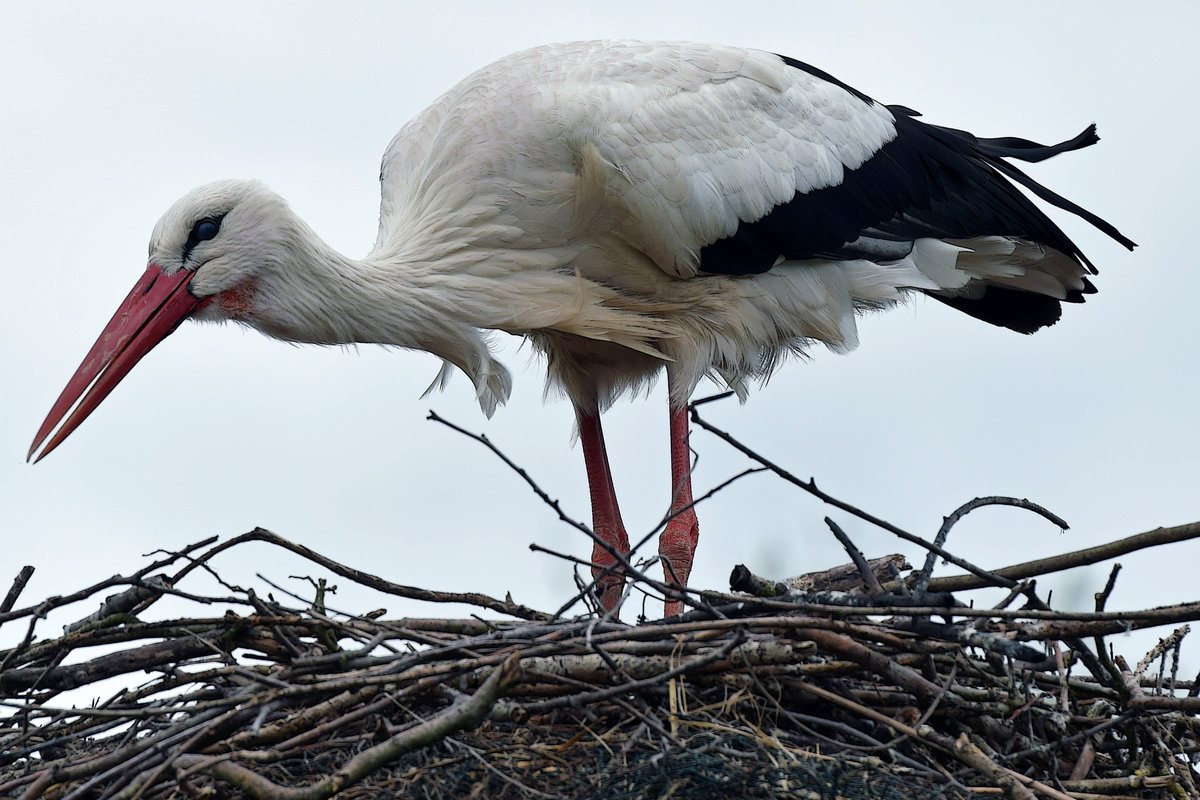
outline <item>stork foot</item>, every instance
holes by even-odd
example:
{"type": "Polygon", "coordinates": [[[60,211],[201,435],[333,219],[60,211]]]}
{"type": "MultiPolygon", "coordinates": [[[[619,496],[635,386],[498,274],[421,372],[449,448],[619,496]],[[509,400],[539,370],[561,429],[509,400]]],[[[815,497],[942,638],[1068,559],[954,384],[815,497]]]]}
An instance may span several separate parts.
{"type": "MultiPolygon", "coordinates": [[[[667,584],[681,588],[686,587],[693,563],[693,557],[698,539],[698,522],[694,509],[688,508],[670,520],[660,537],[659,551],[667,584]]],[[[673,616],[682,613],[682,603],[674,600],[667,600],[664,611],[666,616],[673,616]]]]}

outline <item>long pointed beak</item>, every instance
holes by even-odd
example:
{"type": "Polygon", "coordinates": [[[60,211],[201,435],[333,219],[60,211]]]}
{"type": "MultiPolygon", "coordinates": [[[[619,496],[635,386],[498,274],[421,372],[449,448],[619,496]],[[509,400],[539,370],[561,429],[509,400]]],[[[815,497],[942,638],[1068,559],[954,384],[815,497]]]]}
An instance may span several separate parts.
{"type": "Polygon", "coordinates": [[[187,285],[194,272],[182,270],[168,277],[157,265],[151,265],[130,292],[103,331],[57,400],[37,433],[27,456],[28,461],[68,412],[73,410],[33,462],[39,461],[65,440],[96,408],[143,356],[175,330],[182,321],[207,303],[210,298],[197,299],[188,292],[187,285]]]}

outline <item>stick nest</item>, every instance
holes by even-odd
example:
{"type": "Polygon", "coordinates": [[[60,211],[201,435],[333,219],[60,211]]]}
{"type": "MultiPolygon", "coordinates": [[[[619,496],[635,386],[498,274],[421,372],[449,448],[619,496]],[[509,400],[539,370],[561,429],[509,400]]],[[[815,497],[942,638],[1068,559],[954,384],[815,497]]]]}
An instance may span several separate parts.
{"type": "MultiPolygon", "coordinates": [[[[224,598],[194,597],[191,602],[240,604],[246,613],[145,622],[146,609],[163,595],[181,596],[185,576],[222,550],[264,540],[298,553],[308,550],[258,529],[197,556],[174,553],[128,576],[0,617],[34,622],[51,607],[82,601],[118,583],[129,586],[59,638],[24,642],[2,653],[0,684],[9,714],[0,731],[0,795],[23,797],[373,797],[676,797],[911,797],[915,790],[937,797],[999,792],[1018,797],[1196,796],[1191,759],[1197,747],[1195,683],[1177,681],[1173,670],[1186,626],[1176,630],[1135,667],[1104,653],[1104,634],[1200,616],[1194,604],[1125,614],[1071,614],[1036,608],[978,610],[952,604],[945,592],[875,594],[843,588],[862,577],[844,569],[776,585],[736,569],[739,582],[773,598],[704,593],[692,597],[696,608],[673,620],[629,625],[597,615],[560,619],[496,599],[483,604],[507,607],[508,619],[387,619],[326,613],[321,592],[308,608],[290,608],[250,591],[224,598]],[[130,684],[105,702],[83,709],[56,702],[63,694],[115,676],[130,684]]],[[[895,573],[901,558],[872,561],[867,582],[895,573]]],[[[308,553],[344,577],[363,574],[308,553]]]]}
{"type": "MultiPolygon", "coordinates": [[[[683,616],[629,625],[600,613],[549,613],[478,594],[452,594],[393,584],[259,529],[219,544],[211,539],[163,556],[133,572],[26,608],[13,608],[32,569],[22,571],[0,608],[0,622],[21,640],[0,654],[0,796],[28,798],[391,798],[912,798],[1002,794],[1013,798],[1199,797],[1193,761],[1199,747],[1197,682],[1177,679],[1180,646],[1200,603],[1118,613],[1103,610],[1117,570],[1089,613],[1055,611],[1039,598],[1032,576],[1156,545],[1196,538],[1200,524],[1153,531],[1108,546],[988,572],[944,551],[945,532],[963,513],[984,504],[1031,505],[1006,498],[982,498],[952,514],[928,550],[966,569],[966,574],[935,578],[932,559],[917,572],[896,555],[866,562],[832,520],[855,565],[786,581],[734,569],[733,593],[687,592],[683,616]],[[383,612],[347,614],[328,609],[325,579],[312,580],[312,595],[290,605],[220,580],[213,558],[251,542],[264,542],[300,555],[327,572],[377,591],[410,599],[473,604],[479,617],[386,619],[383,612]],[[1134,629],[1178,625],[1135,665],[1110,653],[1104,637],[1134,629]],[[48,613],[75,618],[107,595],[100,608],[50,639],[34,635],[48,613]],[[120,686],[107,700],[79,709],[72,700],[101,681],[120,686]],[[995,608],[973,608],[969,592],[984,587],[1007,589],[1008,596],[995,608]],[[150,612],[167,606],[197,610],[192,618],[154,619],[150,612]],[[204,572],[222,585],[225,595],[192,594],[204,572]]],[[[672,594],[627,559],[617,559],[631,593],[672,594]]],[[[891,530],[895,529],[827,496],[821,499],[891,530]]]]}

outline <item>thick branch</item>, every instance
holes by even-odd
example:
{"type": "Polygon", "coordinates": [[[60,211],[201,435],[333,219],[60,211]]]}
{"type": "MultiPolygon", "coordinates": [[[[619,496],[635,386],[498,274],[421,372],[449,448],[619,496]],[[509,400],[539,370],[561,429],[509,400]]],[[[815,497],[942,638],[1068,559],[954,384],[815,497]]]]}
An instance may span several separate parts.
{"type": "MultiPolygon", "coordinates": [[[[995,570],[995,574],[1014,581],[1096,563],[1155,546],[1200,538],[1200,522],[1166,528],[1160,528],[1094,547],[1014,565],[995,570]]],[[[961,591],[994,585],[974,575],[959,575],[931,579],[929,589],[936,591],[961,591]]]]}

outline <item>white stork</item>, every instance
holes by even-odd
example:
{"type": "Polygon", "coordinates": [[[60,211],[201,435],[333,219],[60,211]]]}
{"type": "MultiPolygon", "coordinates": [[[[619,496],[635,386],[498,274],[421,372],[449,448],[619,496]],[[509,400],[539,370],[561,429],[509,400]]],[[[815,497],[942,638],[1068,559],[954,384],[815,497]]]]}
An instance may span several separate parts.
{"type": "MultiPolygon", "coordinates": [[[[987,322],[1027,334],[1058,321],[1062,302],[1082,302],[1095,269],[1069,237],[1016,187],[1082,218],[1128,248],[1134,245],[1111,225],[1032,180],[1005,159],[1037,161],[1097,142],[1093,126],[1068,141],[1048,146],[1017,138],[986,139],[919,121],[909,108],[884,105],[805,63],[765,52],[704,44],[581,42],[540,47],[509,56],[467,77],[399,131],[383,155],[381,212],[377,244],[363,259],[348,258],[330,248],[275,194],[256,181],[226,180],[196,188],[173,205],[156,225],[150,241],[148,267],[55,403],[29,450],[43,458],[70,434],[143,356],[187,318],[237,321],[280,339],[321,344],[377,343],[429,351],[445,362],[433,386],[441,386],[455,367],[468,375],[486,415],[510,395],[510,373],[492,356],[485,330],[525,336],[546,356],[549,384],[563,389],[575,407],[598,536],[622,553],[629,552],[603,441],[600,413],[619,396],[640,389],[665,369],[669,389],[671,510],[659,547],[669,582],[686,586],[698,535],[689,474],[687,400],[702,377],[715,377],[744,396],[749,381],[768,377],[786,356],[819,342],[840,353],[857,345],[855,313],[891,305],[919,291],[987,322]]],[[[610,554],[597,544],[593,559],[605,608],[616,606],[623,582],[610,554]]]]}

